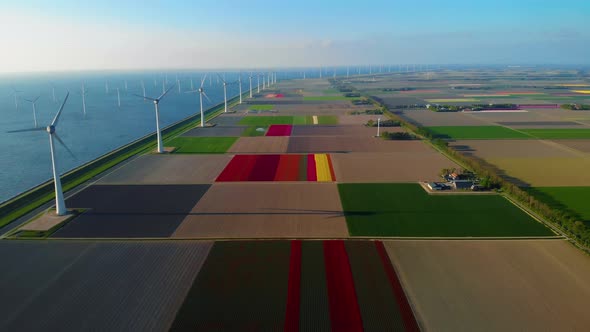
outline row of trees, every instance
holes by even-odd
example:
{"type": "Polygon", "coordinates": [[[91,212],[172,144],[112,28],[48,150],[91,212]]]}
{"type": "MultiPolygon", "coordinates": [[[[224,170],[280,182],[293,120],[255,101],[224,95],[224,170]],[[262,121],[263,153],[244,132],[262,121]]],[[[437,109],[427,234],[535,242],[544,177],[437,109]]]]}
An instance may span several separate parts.
{"type": "Polygon", "coordinates": [[[416,134],[428,140],[439,149],[451,157],[477,174],[480,179],[480,186],[496,189],[507,194],[511,198],[538,214],[561,230],[570,237],[575,239],[588,250],[590,247],[590,228],[576,215],[568,211],[551,206],[540,197],[536,197],[533,192],[528,192],[509,180],[502,176],[500,172],[493,166],[471,156],[465,155],[449,146],[447,141],[436,138],[435,135],[423,127],[419,127],[388,111],[387,106],[377,100],[372,99],[376,105],[385,109],[389,116],[398,121],[405,127],[416,134]]]}
{"type": "Polygon", "coordinates": [[[590,110],[590,105],[586,104],[563,104],[560,106],[562,109],[571,110],[590,110]]]}

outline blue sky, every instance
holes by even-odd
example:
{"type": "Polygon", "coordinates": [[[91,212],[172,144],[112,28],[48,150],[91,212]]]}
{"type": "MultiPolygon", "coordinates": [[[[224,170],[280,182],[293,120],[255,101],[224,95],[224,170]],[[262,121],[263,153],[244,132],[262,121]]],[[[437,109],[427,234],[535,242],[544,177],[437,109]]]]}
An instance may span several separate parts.
{"type": "Polygon", "coordinates": [[[245,1],[214,0],[210,1],[120,1],[106,0],[89,2],[68,0],[42,1],[27,0],[5,4],[0,0],[0,26],[0,37],[16,47],[11,59],[0,67],[0,71],[68,69],[79,69],[193,67],[213,68],[224,67],[299,66],[383,63],[502,63],[540,63],[587,64],[590,58],[590,1],[531,1],[527,0],[465,1],[461,0],[437,1],[265,1],[261,0],[245,1]],[[157,43],[157,52],[152,50],[157,43]]]}

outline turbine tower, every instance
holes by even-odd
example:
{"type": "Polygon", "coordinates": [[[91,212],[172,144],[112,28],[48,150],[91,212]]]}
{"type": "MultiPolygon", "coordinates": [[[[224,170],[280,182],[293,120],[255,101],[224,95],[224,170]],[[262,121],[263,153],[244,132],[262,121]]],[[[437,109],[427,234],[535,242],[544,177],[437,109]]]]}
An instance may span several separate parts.
{"type": "Polygon", "coordinates": [[[201,84],[199,89],[197,90],[192,90],[187,92],[187,93],[191,93],[198,92],[199,94],[200,107],[201,121],[200,125],[203,127],[205,126],[205,122],[203,104],[203,95],[211,104],[211,101],[207,95],[206,94],[203,87],[206,79],[207,74],[205,74],[201,80],[201,84]]]}
{"type": "Polygon", "coordinates": [[[251,98],[253,97],[252,82],[252,73],[250,73],[249,80],[249,97],[251,98]]]}
{"type": "Polygon", "coordinates": [[[239,104],[242,104],[242,86],[241,73],[240,71],[238,80],[239,88],[239,104]]]}
{"type": "Polygon", "coordinates": [[[46,127],[39,127],[13,131],[9,131],[9,133],[23,132],[40,131],[46,130],[49,135],[50,150],[55,191],[55,198],[56,214],[60,216],[66,215],[67,211],[64,198],[60,179],[57,168],[57,162],[55,154],[55,150],[54,139],[64,147],[71,156],[75,157],[70,149],[65,144],[57,134],[56,129],[60,117],[69,96],[69,91],[65,97],[63,102],[57,113],[51,123],[46,127]]]}
{"type": "Polygon", "coordinates": [[[16,90],[13,86],[12,88],[13,91],[12,91],[11,95],[14,96],[15,105],[15,109],[18,110],[18,105],[19,107],[18,100],[18,94],[23,92],[19,90],[16,90]]]}
{"type": "Polygon", "coordinates": [[[118,107],[121,107],[121,105],[120,92],[119,88],[115,89],[117,90],[117,97],[118,103],[118,107]]]}
{"type": "Polygon", "coordinates": [[[222,79],[221,80],[223,84],[224,98],[224,113],[227,113],[228,109],[227,108],[227,83],[224,78],[222,78],[218,73],[218,79],[222,79]]]}
{"type": "Polygon", "coordinates": [[[260,76],[258,72],[257,75],[257,93],[260,93],[260,76]]]}
{"type": "Polygon", "coordinates": [[[38,126],[36,114],[36,103],[39,98],[39,96],[36,97],[32,99],[23,99],[26,101],[31,103],[32,105],[33,114],[34,122],[34,127],[37,128],[38,126]]]}
{"type": "Polygon", "coordinates": [[[156,127],[157,139],[157,152],[160,153],[164,153],[164,148],[161,135],[159,120],[159,102],[161,101],[163,97],[167,95],[170,90],[174,88],[174,84],[171,87],[166,90],[163,94],[156,98],[144,97],[140,95],[134,94],[135,96],[139,97],[153,101],[155,108],[156,127]]]}
{"type": "Polygon", "coordinates": [[[143,80],[141,80],[141,85],[144,99],[146,96],[146,92],[145,85],[143,80]]]}
{"type": "Polygon", "coordinates": [[[86,91],[84,83],[82,83],[81,91],[82,103],[83,110],[83,114],[86,115],[86,107],[85,98],[87,91],[86,91]]]}

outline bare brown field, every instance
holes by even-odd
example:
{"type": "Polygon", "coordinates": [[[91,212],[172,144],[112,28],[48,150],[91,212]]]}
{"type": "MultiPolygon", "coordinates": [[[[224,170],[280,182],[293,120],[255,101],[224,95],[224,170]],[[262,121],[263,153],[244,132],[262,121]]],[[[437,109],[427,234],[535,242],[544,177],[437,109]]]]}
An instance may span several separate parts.
{"type": "Polygon", "coordinates": [[[586,153],[590,153],[590,140],[560,140],[555,142],[555,143],[564,145],[570,148],[586,153]]]}
{"type": "Polygon", "coordinates": [[[145,155],[141,156],[120,168],[100,179],[99,184],[207,184],[212,183],[225,167],[231,159],[231,155],[216,154],[212,155],[145,155]]]}
{"type": "Polygon", "coordinates": [[[590,323],[590,317],[587,313],[587,308],[590,303],[590,258],[563,240],[461,241],[407,241],[386,241],[385,245],[423,330],[452,331],[586,331],[590,323]]]}
{"type": "Polygon", "coordinates": [[[172,236],[176,238],[265,238],[324,237],[348,237],[348,232],[336,184],[312,183],[218,183],[213,185],[185,219],[172,236]]]}
{"type": "Polygon", "coordinates": [[[240,137],[232,146],[228,151],[228,153],[282,153],[287,152],[290,137],[282,136],[270,137],[240,137]]]}
{"type": "Polygon", "coordinates": [[[374,153],[334,154],[331,155],[335,174],[338,181],[344,183],[398,182],[436,181],[440,180],[438,174],[442,168],[456,168],[460,167],[437,152],[426,147],[426,151],[404,152],[374,153]]]}
{"type": "MultiPolygon", "coordinates": [[[[376,135],[376,128],[367,127],[362,125],[353,126],[331,125],[298,125],[293,127],[292,136],[353,136],[370,137],[376,135]]],[[[390,129],[401,129],[398,127],[396,128],[386,128],[390,131],[390,129]]]]}
{"type": "Polygon", "coordinates": [[[491,158],[486,160],[504,171],[510,176],[524,181],[523,185],[527,185],[539,187],[564,186],[590,186],[590,172],[587,171],[590,169],[590,159],[577,157],[561,158],[555,157],[535,158],[529,157],[527,158],[491,158]]]}
{"type": "Polygon", "coordinates": [[[295,104],[281,105],[276,108],[280,110],[281,115],[340,115],[355,111],[362,111],[368,108],[365,106],[357,106],[353,105],[348,101],[331,101],[311,102],[307,101],[295,104]]]}
{"type": "Polygon", "coordinates": [[[309,153],[332,152],[336,153],[341,152],[410,152],[421,148],[422,142],[418,141],[386,141],[375,137],[323,136],[301,136],[299,137],[290,137],[288,149],[288,153],[309,153]]]}
{"type": "Polygon", "coordinates": [[[381,117],[383,121],[386,117],[382,115],[340,115],[339,118],[339,124],[342,125],[362,125],[366,124],[369,120],[372,120],[376,122],[379,117],[381,117]]]}
{"type": "Polygon", "coordinates": [[[482,120],[461,112],[435,112],[427,110],[412,110],[410,111],[403,111],[402,116],[415,123],[417,123],[423,126],[481,126],[488,125],[489,121],[482,120]]]}
{"type": "Polygon", "coordinates": [[[486,159],[491,158],[524,158],[561,157],[566,158],[576,156],[570,149],[563,147],[556,143],[540,140],[458,140],[450,143],[452,147],[467,154],[472,154],[480,158],[486,159]]]}

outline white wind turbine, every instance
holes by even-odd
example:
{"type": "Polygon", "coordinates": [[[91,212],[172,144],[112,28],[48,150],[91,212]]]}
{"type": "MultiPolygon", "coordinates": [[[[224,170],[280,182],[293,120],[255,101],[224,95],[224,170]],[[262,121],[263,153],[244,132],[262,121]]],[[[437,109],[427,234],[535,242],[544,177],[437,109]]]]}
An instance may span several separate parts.
{"type": "Polygon", "coordinates": [[[83,114],[86,115],[86,104],[85,99],[87,91],[85,88],[85,86],[83,82],[81,89],[82,104],[83,110],[83,114]]]}
{"type": "Polygon", "coordinates": [[[264,74],[262,77],[262,89],[265,90],[266,88],[266,77],[264,74]]]}
{"type": "Polygon", "coordinates": [[[13,87],[12,86],[12,90],[11,95],[14,96],[15,105],[15,109],[18,110],[18,105],[19,107],[18,100],[18,95],[23,92],[19,90],[18,90],[13,87]]]}
{"type": "Polygon", "coordinates": [[[145,85],[143,80],[141,80],[141,85],[144,99],[146,96],[146,92],[145,85]]]}
{"type": "Polygon", "coordinates": [[[242,104],[242,86],[241,73],[240,71],[238,80],[239,88],[239,104],[242,104]]]}
{"type": "Polygon", "coordinates": [[[201,123],[200,122],[201,127],[204,127],[205,125],[204,111],[203,104],[203,95],[210,103],[211,101],[209,98],[206,94],[203,87],[206,79],[206,73],[201,80],[201,84],[199,89],[197,90],[193,90],[186,92],[189,93],[199,92],[200,105],[201,123]]]}
{"type": "Polygon", "coordinates": [[[52,90],[52,94],[53,102],[56,103],[57,101],[55,94],[55,86],[53,82],[51,82],[52,90]]]}
{"type": "Polygon", "coordinates": [[[55,153],[54,139],[64,147],[71,156],[75,157],[70,149],[65,144],[57,134],[56,129],[60,117],[69,95],[69,91],[65,97],[63,102],[57,113],[51,123],[46,127],[39,127],[20,130],[9,131],[9,133],[37,131],[41,131],[46,130],[49,135],[50,151],[52,164],[55,193],[55,203],[57,215],[62,216],[67,214],[61,183],[57,168],[57,163],[55,153]]]}
{"type": "Polygon", "coordinates": [[[105,90],[106,94],[109,94],[109,88],[108,81],[105,81],[105,90]]]}
{"type": "Polygon", "coordinates": [[[32,99],[23,99],[26,101],[31,103],[32,105],[33,114],[34,122],[34,127],[37,128],[38,126],[36,114],[36,103],[39,98],[39,96],[36,97],[32,99]]]}
{"type": "Polygon", "coordinates": [[[227,83],[224,78],[222,78],[218,73],[217,75],[219,80],[220,78],[223,84],[224,96],[224,113],[227,113],[228,109],[227,108],[227,83]]]}
{"type": "Polygon", "coordinates": [[[252,73],[250,73],[249,78],[249,97],[251,98],[253,97],[252,82],[252,73]]]}
{"type": "Polygon", "coordinates": [[[260,75],[261,74],[257,73],[257,93],[260,93],[260,75]]]}
{"type": "Polygon", "coordinates": [[[153,101],[153,102],[155,106],[156,123],[157,143],[157,152],[160,153],[164,153],[164,148],[161,135],[159,120],[159,103],[164,96],[173,88],[174,88],[174,84],[171,87],[166,90],[163,94],[156,98],[145,97],[140,95],[134,94],[135,96],[153,101]]]}
{"type": "Polygon", "coordinates": [[[116,91],[117,89],[117,95],[118,107],[121,107],[120,91],[120,90],[117,86],[116,91]]]}

